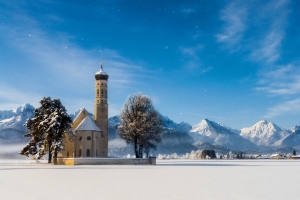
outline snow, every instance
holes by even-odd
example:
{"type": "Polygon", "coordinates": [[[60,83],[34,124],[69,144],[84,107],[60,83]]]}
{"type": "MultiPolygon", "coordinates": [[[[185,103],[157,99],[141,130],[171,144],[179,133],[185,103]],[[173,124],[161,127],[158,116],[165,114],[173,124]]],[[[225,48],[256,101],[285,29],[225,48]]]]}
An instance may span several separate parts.
{"type": "Polygon", "coordinates": [[[287,130],[284,129],[279,127],[273,123],[265,120],[262,120],[250,127],[241,129],[241,133],[240,135],[245,138],[248,139],[254,143],[259,146],[268,146],[273,145],[280,140],[290,134],[287,130]]]}
{"type": "Polygon", "coordinates": [[[97,127],[95,123],[91,118],[89,115],[85,117],[82,121],[77,127],[75,130],[75,131],[78,130],[82,130],[97,131],[101,131],[100,128],[97,127]]]}
{"type": "Polygon", "coordinates": [[[250,161],[246,160],[242,161],[234,160],[207,160],[203,161],[185,160],[158,160],[157,165],[141,166],[121,166],[117,165],[99,166],[57,166],[45,164],[37,164],[33,162],[21,164],[3,164],[0,159],[0,188],[1,200],[18,199],[42,199],[46,200],[54,199],[58,200],[63,199],[104,199],[108,200],[113,199],[131,200],[140,199],[146,200],[187,199],[204,199],[258,200],[273,199],[271,200],[292,199],[299,199],[300,191],[298,188],[300,176],[300,161],[282,160],[271,161],[259,160],[250,161]]]}
{"type": "Polygon", "coordinates": [[[192,128],[189,133],[189,134],[196,142],[200,141],[201,142],[206,142],[215,145],[223,146],[223,147],[236,150],[255,149],[257,148],[253,143],[246,139],[235,133],[230,129],[222,125],[204,118],[199,124],[198,124],[192,127],[192,128]]]}
{"type": "Polygon", "coordinates": [[[109,75],[101,69],[100,70],[99,72],[96,72],[96,74],[105,75],[109,75]]]}

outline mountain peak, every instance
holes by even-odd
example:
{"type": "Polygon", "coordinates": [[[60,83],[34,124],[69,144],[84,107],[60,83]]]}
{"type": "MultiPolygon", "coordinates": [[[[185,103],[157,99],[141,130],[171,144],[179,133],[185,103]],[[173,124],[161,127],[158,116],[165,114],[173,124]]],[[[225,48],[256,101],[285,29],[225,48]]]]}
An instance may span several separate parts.
{"type": "Polygon", "coordinates": [[[251,142],[243,138],[238,134],[235,133],[232,129],[215,122],[211,121],[207,119],[203,119],[200,123],[192,127],[192,129],[189,133],[192,138],[197,142],[198,141],[206,142],[210,143],[214,145],[218,145],[237,150],[248,149],[256,148],[254,144],[251,142]]]}
{"type": "Polygon", "coordinates": [[[248,139],[259,146],[268,146],[273,145],[278,141],[289,134],[290,133],[286,130],[279,127],[275,124],[271,122],[269,122],[265,120],[261,120],[252,126],[248,128],[243,128],[240,135],[245,138],[248,139]]]}

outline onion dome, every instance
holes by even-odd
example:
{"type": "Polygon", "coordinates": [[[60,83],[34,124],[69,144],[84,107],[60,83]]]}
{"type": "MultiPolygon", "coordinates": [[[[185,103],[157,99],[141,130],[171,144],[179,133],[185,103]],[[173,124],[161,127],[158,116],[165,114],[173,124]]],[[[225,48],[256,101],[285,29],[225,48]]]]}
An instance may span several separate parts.
{"type": "Polygon", "coordinates": [[[101,61],[101,67],[100,71],[98,71],[95,75],[96,80],[107,80],[109,76],[108,75],[107,73],[103,71],[103,64],[101,61]]]}

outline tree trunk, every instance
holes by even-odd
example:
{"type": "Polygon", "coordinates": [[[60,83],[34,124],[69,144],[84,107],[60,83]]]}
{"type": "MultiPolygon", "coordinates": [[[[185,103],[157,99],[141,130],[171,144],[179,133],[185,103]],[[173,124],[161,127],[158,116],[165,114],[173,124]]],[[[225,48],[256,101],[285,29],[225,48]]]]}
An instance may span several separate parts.
{"type": "Polygon", "coordinates": [[[50,149],[50,145],[49,144],[48,151],[48,163],[51,163],[52,159],[52,154],[50,149]]]}
{"type": "Polygon", "coordinates": [[[56,150],[54,154],[54,159],[53,160],[55,165],[59,163],[57,163],[57,158],[58,152],[56,150]]]}
{"type": "Polygon", "coordinates": [[[149,158],[149,149],[145,149],[146,157],[147,158],[149,158]]]}
{"type": "Polygon", "coordinates": [[[139,156],[139,154],[137,144],[137,139],[135,139],[134,144],[135,154],[137,159],[139,156]]]}
{"type": "Polygon", "coordinates": [[[139,146],[139,158],[143,158],[143,147],[141,146],[139,146]]]}

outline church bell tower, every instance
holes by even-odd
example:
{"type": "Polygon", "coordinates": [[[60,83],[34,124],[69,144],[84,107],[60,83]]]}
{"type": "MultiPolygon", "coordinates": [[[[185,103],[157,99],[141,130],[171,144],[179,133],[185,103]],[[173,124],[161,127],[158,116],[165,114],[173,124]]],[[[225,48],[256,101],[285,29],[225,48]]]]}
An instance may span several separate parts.
{"type": "Polygon", "coordinates": [[[101,61],[101,67],[100,71],[95,74],[95,98],[94,115],[94,119],[96,124],[101,130],[102,131],[101,136],[101,141],[102,141],[101,145],[102,147],[99,153],[100,153],[100,157],[108,157],[108,105],[107,101],[108,97],[108,74],[103,71],[103,66],[101,61]]]}

